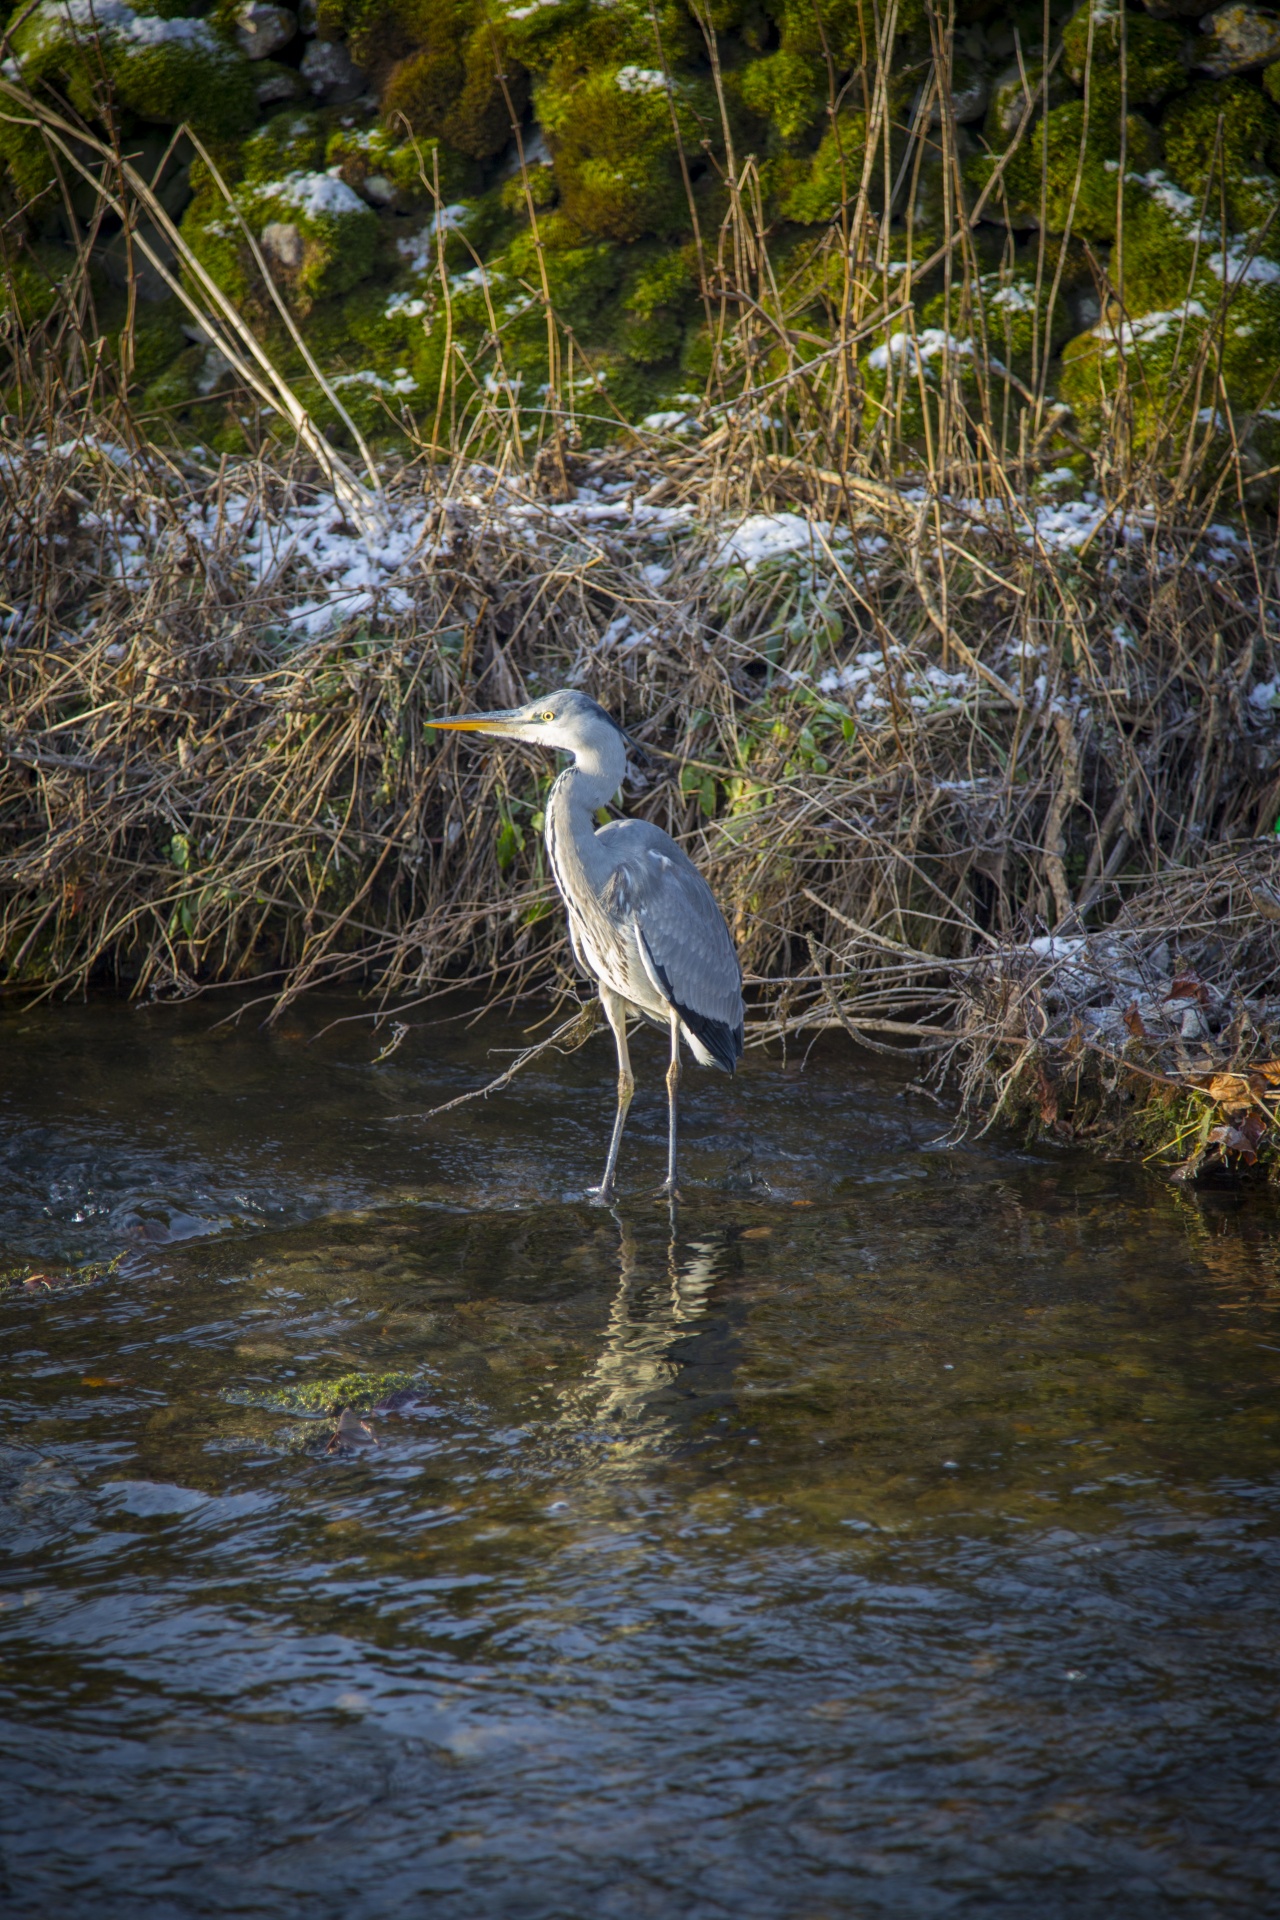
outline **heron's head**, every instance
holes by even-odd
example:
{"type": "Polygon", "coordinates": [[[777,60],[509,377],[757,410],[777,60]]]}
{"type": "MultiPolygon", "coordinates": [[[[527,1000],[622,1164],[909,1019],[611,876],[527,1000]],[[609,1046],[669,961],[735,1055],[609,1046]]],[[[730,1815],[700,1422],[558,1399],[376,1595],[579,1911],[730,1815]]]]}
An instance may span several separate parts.
{"type": "Polygon", "coordinates": [[[625,754],[627,737],[611,716],[590,697],[577,690],[567,689],[545,694],[515,709],[432,720],[429,724],[436,729],[475,733],[519,740],[585,757],[613,753],[620,745],[625,754]]]}

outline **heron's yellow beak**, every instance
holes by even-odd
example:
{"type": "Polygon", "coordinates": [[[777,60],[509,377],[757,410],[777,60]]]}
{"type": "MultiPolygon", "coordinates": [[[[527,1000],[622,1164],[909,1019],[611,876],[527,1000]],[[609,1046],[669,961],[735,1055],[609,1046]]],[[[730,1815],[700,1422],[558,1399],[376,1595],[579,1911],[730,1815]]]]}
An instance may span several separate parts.
{"type": "Polygon", "coordinates": [[[471,715],[454,718],[433,719],[426,724],[437,730],[476,732],[499,736],[506,736],[516,732],[519,722],[500,715],[471,715]]]}

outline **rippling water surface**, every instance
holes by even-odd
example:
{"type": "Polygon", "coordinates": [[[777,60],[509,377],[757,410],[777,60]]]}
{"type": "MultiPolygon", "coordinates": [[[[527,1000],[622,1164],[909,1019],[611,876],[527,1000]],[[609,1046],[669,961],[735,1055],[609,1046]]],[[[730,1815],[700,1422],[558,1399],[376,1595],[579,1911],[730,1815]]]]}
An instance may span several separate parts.
{"type": "Polygon", "coordinates": [[[675,1221],[647,1193],[662,1173],[661,1041],[645,1042],[617,1209],[590,1205],[611,1115],[610,1043],[539,1061],[508,1091],[426,1127],[413,1115],[495,1072],[515,1027],[419,1026],[391,1056],[336,1003],[310,1003],[275,1030],[210,1030],[217,1009],[58,1008],[0,1014],[0,1323],[5,1341],[0,1459],[0,1907],[16,1917],[162,1920],[208,1915],[631,1920],[631,1916],[1209,1916],[1280,1913],[1280,1216],[1274,1196],[1176,1193],[1138,1170],[947,1136],[947,1116],[907,1086],[907,1070],[832,1048],[800,1064],[752,1058],[738,1079],[686,1077],[685,1198],[675,1221]]]}

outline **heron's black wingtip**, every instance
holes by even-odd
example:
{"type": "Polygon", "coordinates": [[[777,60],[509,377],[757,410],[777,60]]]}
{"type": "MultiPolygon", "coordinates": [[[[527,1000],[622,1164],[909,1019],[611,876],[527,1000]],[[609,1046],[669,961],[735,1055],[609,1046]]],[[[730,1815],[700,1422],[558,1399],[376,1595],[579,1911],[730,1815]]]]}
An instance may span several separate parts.
{"type": "Polygon", "coordinates": [[[708,1051],[719,1068],[732,1076],[744,1049],[744,1027],[740,1021],[736,1027],[697,1013],[677,1004],[677,1010],[683,1023],[708,1051]]]}

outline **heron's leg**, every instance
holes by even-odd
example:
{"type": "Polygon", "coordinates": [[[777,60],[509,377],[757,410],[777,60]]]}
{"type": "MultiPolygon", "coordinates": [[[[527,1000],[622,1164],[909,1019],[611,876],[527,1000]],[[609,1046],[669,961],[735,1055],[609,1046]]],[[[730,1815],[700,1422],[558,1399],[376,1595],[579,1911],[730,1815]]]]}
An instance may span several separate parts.
{"type": "Polygon", "coordinates": [[[668,1158],[667,1178],[662,1191],[673,1198],[677,1192],[678,1091],[681,1074],[679,1017],[673,1011],[670,1022],[671,1048],[670,1064],[666,1077],[669,1112],[668,1158]]]}
{"type": "Polygon", "coordinates": [[[604,1175],[600,1185],[595,1191],[602,1200],[611,1200],[614,1194],[614,1179],[620,1143],[627,1114],[634,1090],[634,1081],[630,1065],[626,1026],[626,1011],[624,1003],[603,985],[600,990],[602,1005],[615,1039],[618,1062],[617,1107],[604,1175]]]}

